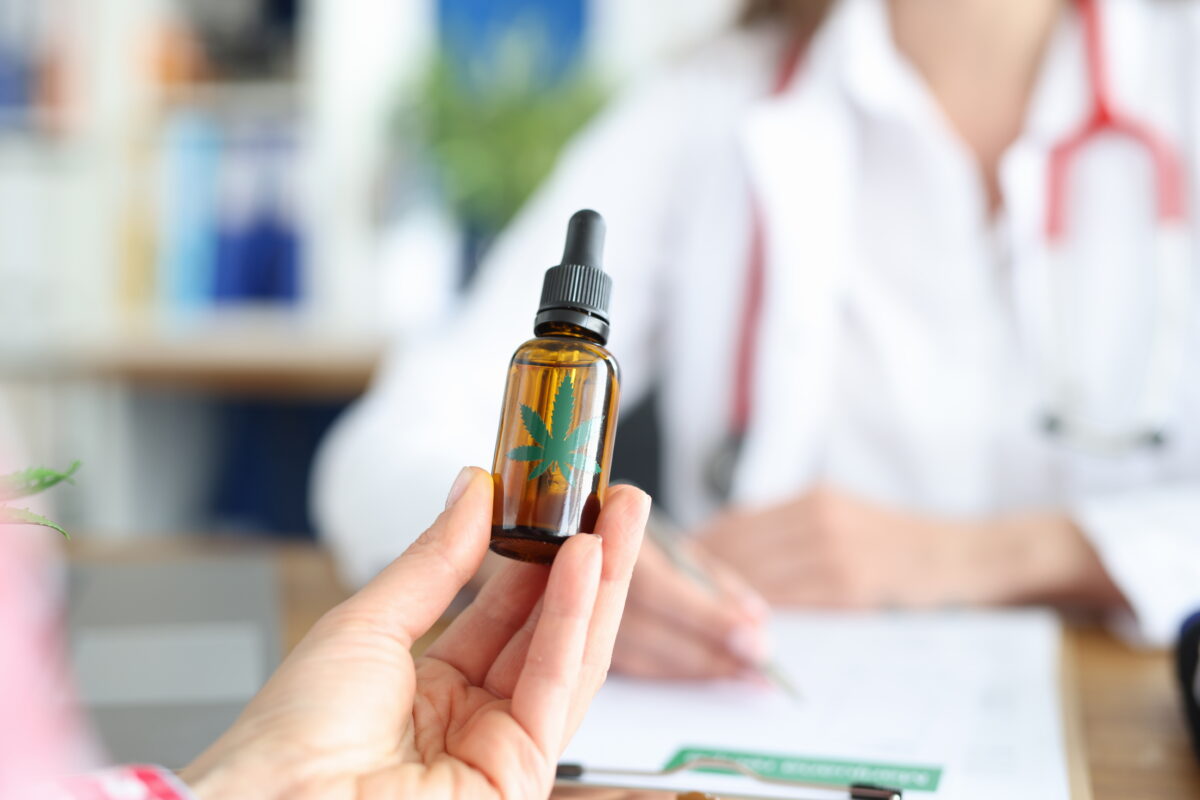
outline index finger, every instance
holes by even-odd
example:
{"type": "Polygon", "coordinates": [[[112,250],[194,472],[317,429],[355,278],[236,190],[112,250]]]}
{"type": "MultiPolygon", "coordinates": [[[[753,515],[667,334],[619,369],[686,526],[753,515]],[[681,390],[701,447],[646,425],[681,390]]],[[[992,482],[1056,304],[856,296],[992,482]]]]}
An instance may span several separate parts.
{"type": "Polygon", "coordinates": [[[572,731],[577,727],[593,697],[605,680],[611,661],[613,648],[623,613],[633,570],[640,550],[651,505],[650,498],[646,493],[630,485],[619,485],[610,488],[598,520],[595,532],[602,540],[603,558],[599,587],[582,663],[580,677],[572,703],[572,712],[568,729],[572,731]]]}
{"type": "MultiPolygon", "coordinates": [[[[577,694],[572,701],[572,708],[577,709],[577,715],[571,719],[575,725],[607,673],[618,628],[620,624],[631,573],[637,559],[649,506],[649,497],[631,486],[616,486],[611,490],[606,498],[597,522],[596,533],[602,544],[603,554],[600,585],[582,664],[577,694]]],[[[524,663],[539,616],[546,603],[542,603],[535,607],[524,627],[514,634],[489,670],[484,686],[502,696],[512,695],[520,668],[524,663]]]]}
{"type": "Polygon", "coordinates": [[[601,547],[595,536],[585,534],[572,537],[562,545],[555,559],[545,591],[543,607],[512,697],[511,712],[513,717],[531,737],[540,751],[552,760],[557,758],[565,742],[564,729],[571,711],[571,701],[580,676],[580,666],[594,613],[601,570],[601,547]]]}

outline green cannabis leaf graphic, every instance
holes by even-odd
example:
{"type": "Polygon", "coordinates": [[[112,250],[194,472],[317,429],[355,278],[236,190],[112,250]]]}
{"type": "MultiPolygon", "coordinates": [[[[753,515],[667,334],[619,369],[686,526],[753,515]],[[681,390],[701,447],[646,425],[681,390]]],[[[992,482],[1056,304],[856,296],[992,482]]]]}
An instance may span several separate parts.
{"type": "Polygon", "coordinates": [[[541,462],[530,471],[529,480],[536,479],[553,467],[557,467],[558,471],[569,485],[573,483],[573,475],[579,471],[596,473],[601,469],[599,463],[589,458],[586,451],[577,452],[589,443],[592,431],[599,418],[582,421],[573,431],[568,431],[576,403],[574,383],[571,374],[566,374],[558,385],[550,412],[549,426],[535,410],[525,404],[521,404],[521,414],[524,427],[536,444],[516,447],[508,453],[508,458],[515,461],[541,462]]]}

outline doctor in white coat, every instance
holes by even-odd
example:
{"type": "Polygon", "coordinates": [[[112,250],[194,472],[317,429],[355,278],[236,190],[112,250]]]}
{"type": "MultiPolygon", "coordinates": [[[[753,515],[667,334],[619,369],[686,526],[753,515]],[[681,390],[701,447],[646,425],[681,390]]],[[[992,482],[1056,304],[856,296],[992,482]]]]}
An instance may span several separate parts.
{"type": "Polygon", "coordinates": [[[565,221],[576,208],[595,207],[609,220],[606,266],[614,278],[611,349],[623,366],[622,404],[630,408],[655,382],[660,387],[665,505],[721,582],[717,597],[696,589],[648,545],[635,574],[613,667],[637,674],[698,677],[742,673],[764,654],[763,606],[910,607],[1044,603],[1098,610],[1150,643],[1170,642],[1187,612],[1200,605],[1200,329],[1195,257],[1200,203],[1200,4],[1167,0],[956,0],[931,4],[925,0],[753,1],[745,24],[623,96],[568,149],[556,172],[498,241],[459,317],[425,339],[397,346],[367,396],[339,423],[320,454],[315,480],[317,516],[351,576],[362,581],[395,556],[436,509],[440,489],[461,463],[489,464],[508,356],[527,337],[544,270],[556,262],[565,221]],[[1102,105],[1102,122],[1134,120],[1139,127],[1066,145],[1102,105]]]}

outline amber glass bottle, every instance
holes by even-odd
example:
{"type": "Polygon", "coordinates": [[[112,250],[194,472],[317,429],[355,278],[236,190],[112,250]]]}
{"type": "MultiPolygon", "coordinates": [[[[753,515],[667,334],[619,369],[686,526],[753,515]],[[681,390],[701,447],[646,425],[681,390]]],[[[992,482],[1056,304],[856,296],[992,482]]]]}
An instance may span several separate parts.
{"type": "Polygon", "coordinates": [[[571,217],[562,264],[548,269],[534,326],[535,338],[519,346],[510,363],[493,465],[495,491],[490,548],[504,557],[549,564],[566,538],[579,532],[592,532],[607,489],[619,399],[619,367],[605,347],[609,331],[608,306],[612,280],[601,268],[604,222],[597,212],[584,210],[571,217]]]}

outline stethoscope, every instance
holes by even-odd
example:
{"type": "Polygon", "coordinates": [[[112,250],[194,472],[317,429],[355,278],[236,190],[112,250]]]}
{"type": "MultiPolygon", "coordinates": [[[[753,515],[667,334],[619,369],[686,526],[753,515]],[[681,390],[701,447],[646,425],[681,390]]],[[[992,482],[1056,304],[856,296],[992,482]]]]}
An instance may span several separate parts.
{"type": "MultiPolygon", "coordinates": [[[[1113,455],[1140,449],[1162,449],[1168,442],[1168,423],[1174,388],[1184,367],[1187,326],[1192,303],[1182,157],[1166,138],[1143,121],[1132,117],[1114,105],[1108,77],[1101,20],[1097,0],[1074,0],[1083,28],[1085,58],[1092,105],[1090,114],[1079,127],[1050,150],[1047,166],[1047,199],[1044,226],[1044,264],[1040,265],[1043,303],[1029,303],[1024,313],[1026,329],[1039,332],[1040,347],[1031,342],[1045,399],[1037,424],[1047,437],[1084,452],[1113,455]],[[1063,308],[1070,296],[1064,282],[1063,254],[1067,231],[1067,186],[1083,148],[1103,135],[1122,137],[1145,149],[1153,164],[1156,208],[1155,263],[1157,309],[1138,410],[1127,430],[1112,430],[1089,421],[1083,410],[1079,376],[1073,371],[1065,320],[1054,308],[1063,308]]],[[[723,500],[729,498],[736,466],[749,426],[753,402],[753,382],[764,293],[765,231],[758,203],[752,196],[750,237],[743,304],[735,353],[728,433],[710,455],[707,476],[712,493],[723,500]]],[[[798,41],[785,50],[771,89],[772,98],[789,89],[801,65],[807,42],[798,41]]]]}

